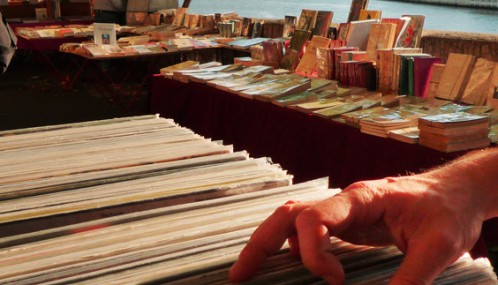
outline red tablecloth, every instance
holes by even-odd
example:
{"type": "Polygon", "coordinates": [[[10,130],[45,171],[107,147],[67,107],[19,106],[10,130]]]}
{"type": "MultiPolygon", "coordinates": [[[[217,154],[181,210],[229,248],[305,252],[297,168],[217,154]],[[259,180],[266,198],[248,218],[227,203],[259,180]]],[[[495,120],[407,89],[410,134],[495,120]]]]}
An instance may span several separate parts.
{"type": "MultiPolygon", "coordinates": [[[[330,177],[330,186],[343,188],[356,181],[401,175],[413,172],[419,172],[449,161],[463,154],[465,152],[451,153],[447,154],[418,145],[414,145],[364,134],[357,129],[343,124],[280,107],[267,103],[248,99],[198,83],[185,84],[174,80],[166,79],[160,75],[154,75],[151,82],[151,112],[173,119],[178,123],[206,137],[218,140],[223,140],[224,144],[233,144],[236,150],[247,150],[252,157],[268,156],[294,176],[295,183],[326,176],[330,177]]],[[[498,218],[484,224],[486,229],[484,235],[488,244],[498,245],[498,218]]],[[[482,239],[479,247],[473,252],[477,255],[485,255],[482,239]]]]}

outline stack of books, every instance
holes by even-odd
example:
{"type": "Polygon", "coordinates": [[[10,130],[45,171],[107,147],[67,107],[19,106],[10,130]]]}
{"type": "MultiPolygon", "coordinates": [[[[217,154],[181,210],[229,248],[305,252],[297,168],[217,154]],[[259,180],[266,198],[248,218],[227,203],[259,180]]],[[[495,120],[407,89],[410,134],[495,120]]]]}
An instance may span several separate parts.
{"type": "Polygon", "coordinates": [[[402,129],[412,127],[417,125],[417,121],[419,114],[413,113],[408,112],[400,110],[395,110],[386,113],[382,113],[379,115],[361,119],[359,123],[361,132],[364,133],[385,138],[389,138],[389,132],[398,129],[402,129]]]}
{"type": "Polygon", "coordinates": [[[419,144],[434,149],[445,152],[453,152],[486,147],[490,145],[489,132],[489,128],[490,120],[488,116],[471,114],[464,112],[456,112],[454,113],[440,114],[436,115],[420,117],[418,126],[420,131],[419,138],[419,144]]]}

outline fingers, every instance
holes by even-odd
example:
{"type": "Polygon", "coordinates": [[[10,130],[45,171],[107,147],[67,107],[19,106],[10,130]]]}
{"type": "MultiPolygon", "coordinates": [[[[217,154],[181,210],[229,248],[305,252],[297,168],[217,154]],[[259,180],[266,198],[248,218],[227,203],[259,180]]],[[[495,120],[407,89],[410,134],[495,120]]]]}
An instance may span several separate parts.
{"type": "Polygon", "coordinates": [[[406,255],[400,267],[391,280],[389,284],[432,284],[432,282],[443,270],[454,262],[463,253],[455,244],[452,236],[439,233],[435,235],[426,236],[425,238],[414,241],[413,239],[409,242],[406,255]]]}
{"type": "Polygon", "coordinates": [[[344,272],[339,260],[329,251],[330,245],[330,237],[328,229],[316,215],[310,211],[305,210],[297,219],[298,236],[300,248],[301,257],[304,265],[315,275],[323,278],[330,284],[342,284],[344,280],[344,272]]]}
{"type": "Polygon", "coordinates": [[[352,206],[346,195],[342,197],[338,196],[323,201],[301,212],[296,221],[301,256],[303,263],[314,275],[319,276],[326,280],[330,284],[342,284],[344,281],[344,272],[340,261],[329,251],[330,247],[330,234],[335,234],[339,233],[349,225],[351,219],[349,218],[352,206]]]}
{"type": "Polygon", "coordinates": [[[249,241],[240,254],[238,259],[231,268],[229,273],[229,277],[232,282],[238,282],[245,281],[254,276],[260,267],[266,260],[270,256],[278,252],[287,238],[295,235],[295,221],[297,216],[300,212],[315,202],[295,203],[292,202],[278,208],[272,215],[263,222],[253,234],[249,241]]]}

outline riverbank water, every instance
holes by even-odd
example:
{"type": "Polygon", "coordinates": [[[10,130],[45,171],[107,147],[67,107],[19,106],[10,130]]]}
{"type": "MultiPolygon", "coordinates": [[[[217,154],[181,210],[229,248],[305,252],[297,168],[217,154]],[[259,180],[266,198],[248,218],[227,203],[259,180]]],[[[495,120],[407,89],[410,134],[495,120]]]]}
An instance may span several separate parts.
{"type": "MultiPolygon", "coordinates": [[[[400,1],[378,0],[370,0],[367,8],[370,10],[382,10],[382,17],[399,17],[404,14],[425,15],[426,17],[424,29],[431,30],[437,30],[471,32],[494,34],[498,34],[498,10],[482,8],[474,8],[440,5],[435,5],[400,1]]],[[[334,12],[333,21],[334,23],[346,22],[349,12],[351,2],[342,0],[317,0],[304,2],[299,0],[272,0],[258,1],[236,0],[211,0],[207,1],[192,1],[190,7],[189,11],[195,13],[237,12],[241,16],[261,18],[282,18],[286,15],[291,15],[298,16],[303,8],[317,10],[325,10],[334,12]]]]}

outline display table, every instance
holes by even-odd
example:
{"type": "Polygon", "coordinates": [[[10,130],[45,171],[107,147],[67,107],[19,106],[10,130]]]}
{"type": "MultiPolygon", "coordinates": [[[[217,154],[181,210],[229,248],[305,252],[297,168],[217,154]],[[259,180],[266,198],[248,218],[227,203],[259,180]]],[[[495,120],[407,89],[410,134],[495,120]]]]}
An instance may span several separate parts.
{"type": "MultiPolygon", "coordinates": [[[[402,175],[413,172],[417,173],[452,160],[466,152],[444,153],[421,146],[363,134],[358,129],[336,122],[267,103],[248,99],[198,83],[187,84],[165,78],[160,75],[153,75],[151,85],[151,112],[169,118],[203,136],[217,140],[223,140],[224,144],[233,144],[236,150],[247,150],[252,157],[269,157],[293,175],[295,183],[326,176],[330,177],[330,186],[343,188],[356,181],[402,175]]],[[[488,243],[498,244],[498,224],[495,219],[486,233],[488,243]]]]}

